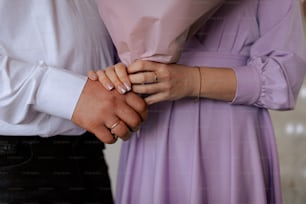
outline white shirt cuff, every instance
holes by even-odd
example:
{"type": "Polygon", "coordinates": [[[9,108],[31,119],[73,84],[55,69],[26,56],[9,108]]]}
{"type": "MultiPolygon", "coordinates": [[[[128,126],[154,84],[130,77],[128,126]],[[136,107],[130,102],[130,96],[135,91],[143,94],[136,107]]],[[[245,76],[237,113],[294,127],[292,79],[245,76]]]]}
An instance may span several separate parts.
{"type": "Polygon", "coordinates": [[[69,72],[63,69],[59,69],[52,67],[47,67],[47,70],[42,79],[38,90],[36,96],[36,102],[34,108],[39,111],[70,120],[74,111],[76,105],[86,82],[88,77],[69,72]]]}

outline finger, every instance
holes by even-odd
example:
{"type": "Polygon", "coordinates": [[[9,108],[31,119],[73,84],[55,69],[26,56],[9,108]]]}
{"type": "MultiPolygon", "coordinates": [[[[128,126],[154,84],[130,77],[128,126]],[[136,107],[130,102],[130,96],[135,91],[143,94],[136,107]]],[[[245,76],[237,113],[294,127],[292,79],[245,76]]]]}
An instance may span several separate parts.
{"type": "Polygon", "coordinates": [[[158,77],[156,73],[154,72],[140,72],[138,73],[129,75],[129,80],[130,80],[132,84],[141,84],[154,83],[158,82],[158,77]]]}
{"type": "Polygon", "coordinates": [[[89,79],[94,81],[98,79],[98,77],[96,73],[92,70],[90,70],[90,72],[89,70],[87,74],[89,79]]]}
{"type": "Polygon", "coordinates": [[[122,83],[125,87],[127,91],[130,91],[131,89],[131,83],[128,76],[127,69],[125,65],[121,63],[119,63],[115,65],[115,71],[118,77],[122,83]]]}
{"type": "Polygon", "coordinates": [[[152,72],[157,71],[158,65],[160,65],[160,63],[148,61],[146,60],[138,60],[128,66],[127,70],[129,74],[131,74],[139,72],[154,71],[152,72]]]}
{"type": "MultiPolygon", "coordinates": [[[[148,113],[148,108],[146,103],[142,98],[137,95],[133,93],[129,93],[128,95],[127,93],[126,101],[128,105],[136,111],[141,118],[142,120],[142,122],[147,119],[148,113]]],[[[134,129],[132,130],[134,131],[138,128],[134,129]]]]}
{"type": "Polygon", "coordinates": [[[130,135],[130,131],[128,127],[120,118],[116,117],[115,117],[112,119],[107,121],[112,121],[112,123],[108,122],[106,122],[105,126],[110,132],[114,137],[114,135],[124,140],[127,140],[131,134],[130,135]]]}
{"type": "Polygon", "coordinates": [[[127,126],[122,120],[118,119],[117,122],[114,123],[110,128],[110,130],[111,134],[115,135],[119,137],[124,140],[130,139],[129,138],[131,134],[129,128],[127,126]]]}
{"type": "Polygon", "coordinates": [[[153,94],[149,96],[144,99],[148,105],[150,105],[163,101],[165,101],[166,97],[164,93],[160,92],[161,93],[153,94]]]}
{"type": "Polygon", "coordinates": [[[98,70],[97,73],[98,79],[103,86],[108,90],[112,90],[114,87],[114,86],[110,80],[109,80],[104,71],[105,70],[98,70]]]}
{"type": "Polygon", "coordinates": [[[142,121],[142,119],[141,117],[136,110],[134,110],[130,105],[129,107],[128,103],[122,103],[117,105],[119,106],[117,107],[121,107],[115,110],[116,115],[127,125],[128,129],[132,131],[138,128],[142,121]]]}
{"type": "Polygon", "coordinates": [[[108,67],[107,69],[106,67],[105,73],[106,75],[112,83],[116,88],[117,91],[121,94],[125,94],[127,91],[126,87],[124,86],[118,77],[115,71],[115,68],[113,67],[108,67]]]}
{"type": "Polygon", "coordinates": [[[110,130],[111,132],[111,134],[115,134],[116,135],[120,138],[125,141],[129,139],[131,135],[131,133],[128,127],[124,122],[120,120],[118,125],[110,130]]]}
{"type": "Polygon", "coordinates": [[[142,94],[151,94],[161,92],[165,90],[166,88],[164,83],[155,83],[151,84],[142,84],[134,85],[133,84],[132,89],[135,93],[142,94]]]}
{"type": "Polygon", "coordinates": [[[110,131],[105,127],[102,124],[101,126],[97,126],[92,132],[94,134],[95,134],[98,139],[104,143],[111,144],[115,143],[116,141],[116,140],[112,135],[110,131]]]}

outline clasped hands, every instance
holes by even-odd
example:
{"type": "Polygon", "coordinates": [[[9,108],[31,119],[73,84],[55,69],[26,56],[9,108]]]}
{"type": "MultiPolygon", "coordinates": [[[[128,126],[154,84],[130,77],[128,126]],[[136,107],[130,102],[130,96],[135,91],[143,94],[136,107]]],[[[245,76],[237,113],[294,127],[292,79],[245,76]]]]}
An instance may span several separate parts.
{"type": "Polygon", "coordinates": [[[186,66],[175,64],[164,64],[156,62],[138,60],[127,67],[121,63],[108,67],[104,70],[99,70],[96,72],[91,71],[88,73],[89,79],[86,84],[80,97],[71,120],[79,126],[95,134],[102,142],[110,144],[116,142],[118,137],[126,141],[131,136],[131,132],[137,130],[141,124],[147,117],[148,113],[147,109],[149,105],[163,101],[174,100],[189,96],[197,96],[198,84],[197,78],[198,71],[195,69],[191,69],[186,66]],[[139,94],[147,96],[143,99],[139,94]]]}

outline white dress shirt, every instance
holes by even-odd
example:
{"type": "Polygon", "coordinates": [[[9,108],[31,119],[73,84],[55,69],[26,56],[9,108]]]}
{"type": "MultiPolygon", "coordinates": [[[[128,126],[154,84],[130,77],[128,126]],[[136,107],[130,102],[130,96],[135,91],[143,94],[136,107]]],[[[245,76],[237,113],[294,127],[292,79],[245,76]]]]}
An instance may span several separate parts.
{"type": "Polygon", "coordinates": [[[85,131],[73,124],[70,120],[79,97],[87,79],[87,72],[91,69],[100,69],[113,64],[114,50],[111,40],[102,22],[98,12],[95,0],[0,0],[0,135],[38,135],[46,137],[59,134],[72,135],[80,135],[85,131]]]}

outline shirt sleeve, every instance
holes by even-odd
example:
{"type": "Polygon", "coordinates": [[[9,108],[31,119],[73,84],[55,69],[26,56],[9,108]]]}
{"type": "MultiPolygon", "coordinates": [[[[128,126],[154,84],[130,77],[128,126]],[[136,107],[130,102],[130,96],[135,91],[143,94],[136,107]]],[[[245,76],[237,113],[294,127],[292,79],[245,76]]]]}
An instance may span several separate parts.
{"type": "Polygon", "coordinates": [[[33,119],[34,121],[36,115],[42,112],[55,116],[67,119],[71,119],[75,107],[81,93],[86,82],[86,77],[84,76],[74,74],[62,69],[48,66],[43,62],[37,62],[37,64],[33,64],[13,59],[7,56],[0,56],[0,85],[1,89],[0,94],[0,120],[10,124],[17,124],[28,123],[33,119]]]}
{"type": "Polygon", "coordinates": [[[237,79],[237,90],[236,95],[232,103],[235,104],[241,104],[254,105],[259,107],[280,110],[286,110],[293,109],[295,105],[298,93],[303,82],[306,70],[306,45],[300,1],[296,0],[260,0],[258,7],[258,23],[260,31],[260,38],[252,45],[251,52],[251,56],[246,66],[238,67],[234,68],[237,79]]]}

